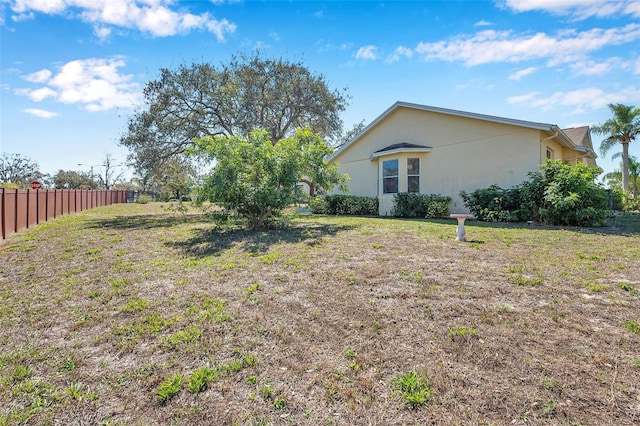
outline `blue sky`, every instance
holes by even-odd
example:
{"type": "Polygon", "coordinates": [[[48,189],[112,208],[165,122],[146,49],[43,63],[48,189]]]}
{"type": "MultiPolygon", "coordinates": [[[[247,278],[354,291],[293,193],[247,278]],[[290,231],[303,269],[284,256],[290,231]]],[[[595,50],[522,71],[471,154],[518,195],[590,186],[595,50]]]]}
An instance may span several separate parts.
{"type": "MultiPolygon", "coordinates": [[[[160,68],[176,69],[180,64],[228,62],[233,54],[260,51],[264,56],[302,62],[314,72],[324,75],[332,88],[346,88],[352,100],[342,117],[347,127],[364,120],[368,124],[397,100],[558,125],[563,128],[601,123],[610,117],[607,103],[640,104],[640,0],[358,1],[116,0],[0,0],[0,152],[23,154],[38,162],[42,172],[54,173],[59,169],[88,171],[90,165],[100,165],[108,152],[120,163],[126,162],[127,150],[117,145],[128,118],[140,102],[145,83],[158,77],[160,68]]],[[[609,159],[614,151],[597,161],[608,172],[620,164],[609,159]]],[[[640,159],[640,140],[630,145],[630,153],[640,159]]],[[[601,137],[593,136],[597,151],[601,137]]]]}

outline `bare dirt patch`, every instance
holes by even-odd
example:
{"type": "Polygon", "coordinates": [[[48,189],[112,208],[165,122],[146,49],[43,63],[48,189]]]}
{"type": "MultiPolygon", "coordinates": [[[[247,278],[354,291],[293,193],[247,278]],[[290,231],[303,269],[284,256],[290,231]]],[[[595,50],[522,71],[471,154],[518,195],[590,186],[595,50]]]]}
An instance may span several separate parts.
{"type": "Polygon", "coordinates": [[[454,222],[296,215],[287,229],[256,233],[218,224],[194,211],[182,218],[158,204],[110,206],[62,218],[11,237],[0,248],[0,424],[367,424],[495,424],[630,425],[640,423],[640,239],[637,233],[622,235],[586,231],[467,223],[468,243],[456,243],[454,222]],[[423,404],[408,404],[398,387],[398,378],[410,372],[426,378],[432,392],[423,404]]]}

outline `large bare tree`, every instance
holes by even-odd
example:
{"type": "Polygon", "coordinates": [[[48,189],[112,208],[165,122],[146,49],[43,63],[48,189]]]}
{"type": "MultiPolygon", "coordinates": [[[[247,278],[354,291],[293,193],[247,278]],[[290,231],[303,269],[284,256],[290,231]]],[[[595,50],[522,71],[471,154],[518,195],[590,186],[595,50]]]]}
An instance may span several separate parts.
{"type": "Polygon", "coordinates": [[[33,180],[38,178],[40,175],[38,171],[39,167],[38,163],[25,156],[18,154],[5,154],[0,155],[0,183],[11,183],[24,188],[33,180]]]}
{"type": "Polygon", "coordinates": [[[296,129],[307,127],[327,138],[333,137],[341,132],[342,126],[340,114],[346,107],[347,97],[344,90],[331,90],[324,76],[313,73],[300,62],[292,62],[282,59],[265,59],[258,54],[250,57],[243,56],[235,57],[227,64],[216,66],[206,63],[195,63],[189,66],[184,65],[175,70],[161,69],[159,78],[146,84],[144,91],[145,105],[129,119],[127,130],[119,141],[130,150],[129,160],[141,177],[157,170],[166,159],[183,155],[193,144],[193,139],[205,136],[224,136],[246,138],[255,129],[265,129],[273,143],[294,134],[296,129]]]}

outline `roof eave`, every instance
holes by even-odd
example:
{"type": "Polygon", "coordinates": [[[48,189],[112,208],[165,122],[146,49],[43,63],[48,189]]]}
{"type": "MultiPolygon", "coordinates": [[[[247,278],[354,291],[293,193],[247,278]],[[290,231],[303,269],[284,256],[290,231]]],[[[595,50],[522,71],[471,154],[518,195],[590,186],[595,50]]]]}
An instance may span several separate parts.
{"type": "Polygon", "coordinates": [[[400,153],[427,153],[432,152],[433,148],[399,148],[391,150],[385,151],[375,152],[370,155],[370,160],[372,161],[376,158],[389,155],[400,153]]]}

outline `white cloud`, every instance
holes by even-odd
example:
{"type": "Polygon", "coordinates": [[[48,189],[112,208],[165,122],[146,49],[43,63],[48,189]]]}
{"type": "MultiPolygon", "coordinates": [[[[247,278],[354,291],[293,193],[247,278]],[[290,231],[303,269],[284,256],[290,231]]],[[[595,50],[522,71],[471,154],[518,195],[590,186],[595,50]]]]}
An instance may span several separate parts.
{"type": "Polygon", "coordinates": [[[475,27],[491,26],[494,24],[490,22],[485,20],[481,20],[475,23],[474,24],[475,27]]]}
{"type": "Polygon", "coordinates": [[[369,46],[364,46],[359,48],[356,53],[355,56],[356,59],[370,60],[374,60],[377,59],[377,47],[373,45],[367,45],[369,46]]]}
{"type": "Polygon", "coordinates": [[[535,72],[538,69],[535,67],[530,67],[523,69],[516,72],[508,76],[509,81],[510,80],[519,80],[522,78],[535,72]]]}
{"type": "Polygon", "coordinates": [[[534,0],[505,0],[504,6],[516,12],[543,11],[559,15],[569,15],[576,19],[581,20],[591,17],[605,17],[615,15],[625,15],[640,16],[640,5],[637,0],[534,0]]]}
{"type": "Polygon", "coordinates": [[[58,93],[48,87],[44,87],[34,90],[30,90],[23,92],[16,92],[19,94],[24,94],[29,97],[32,101],[39,102],[47,98],[53,97],[57,96],[58,93]]]}
{"type": "Polygon", "coordinates": [[[640,89],[635,86],[630,86],[615,92],[606,92],[599,88],[593,87],[585,88],[567,92],[556,92],[548,97],[548,95],[542,96],[540,92],[533,92],[520,96],[511,97],[506,100],[510,103],[525,103],[532,107],[539,108],[545,111],[553,109],[557,107],[567,107],[574,108],[573,113],[578,113],[587,110],[594,110],[606,107],[610,103],[631,103],[636,102],[640,97],[640,89]]]}
{"type": "Polygon", "coordinates": [[[110,34],[109,26],[135,29],[159,37],[169,36],[194,30],[206,30],[213,33],[220,41],[224,40],[227,34],[235,33],[236,25],[225,19],[217,20],[208,13],[194,15],[183,10],[175,10],[171,7],[175,2],[171,0],[8,0],[12,11],[16,14],[13,18],[27,17],[35,13],[56,14],[65,14],[72,17],[78,17],[84,21],[94,25],[94,31],[99,38],[103,39],[110,34]]]}
{"type": "MultiPolygon", "coordinates": [[[[48,98],[53,98],[58,102],[69,104],[80,104],[89,111],[101,111],[119,107],[130,108],[137,104],[141,101],[141,92],[138,84],[131,81],[133,76],[120,74],[117,70],[125,65],[124,59],[111,59],[91,58],[93,59],[75,60],[63,65],[54,76],[50,71],[48,78],[40,82],[47,85],[36,89],[22,89],[16,90],[16,94],[27,96],[34,101],[38,102],[48,98]]],[[[45,77],[47,69],[27,75],[33,81],[38,79],[32,76],[45,77]]]]}
{"type": "Polygon", "coordinates": [[[53,118],[59,115],[58,113],[53,112],[41,109],[31,108],[29,108],[24,110],[25,113],[33,115],[39,117],[48,119],[53,118]]]}
{"type": "Polygon", "coordinates": [[[11,9],[15,12],[22,14],[31,11],[35,11],[49,14],[62,12],[67,6],[67,0],[15,0],[11,3],[11,9]]]}
{"type": "Polygon", "coordinates": [[[42,83],[46,82],[50,78],[52,74],[50,70],[46,69],[44,69],[27,75],[23,77],[24,80],[35,83],[42,83]]]}
{"type": "Polygon", "coordinates": [[[95,26],[94,27],[94,34],[101,40],[105,40],[110,36],[112,32],[111,28],[105,26],[97,25],[95,26]]]}
{"type": "Polygon", "coordinates": [[[579,61],[571,64],[570,67],[573,73],[577,75],[603,75],[609,73],[615,68],[626,68],[627,66],[622,62],[620,58],[614,57],[606,60],[606,61],[598,63],[592,60],[579,61]]]}
{"type": "Polygon", "coordinates": [[[530,92],[523,95],[514,96],[507,98],[507,102],[511,104],[524,103],[528,102],[537,97],[541,92],[535,91],[531,92],[530,92]]]}
{"type": "Polygon", "coordinates": [[[604,29],[596,28],[582,32],[566,31],[551,35],[541,33],[522,35],[514,35],[512,31],[501,31],[487,30],[479,32],[471,36],[461,36],[438,42],[420,42],[414,51],[424,56],[424,60],[442,60],[452,62],[460,61],[469,66],[473,66],[490,63],[508,62],[512,63],[537,59],[547,59],[550,65],[555,65],[581,59],[588,53],[607,46],[624,44],[640,39],[640,24],[632,23],[620,28],[604,29]]]}
{"type": "Polygon", "coordinates": [[[393,54],[388,57],[385,61],[385,63],[393,63],[398,61],[404,57],[409,58],[413,57],[413,50],[404,46],[400,46],[395,49],[395,50],[393,54]]]}

